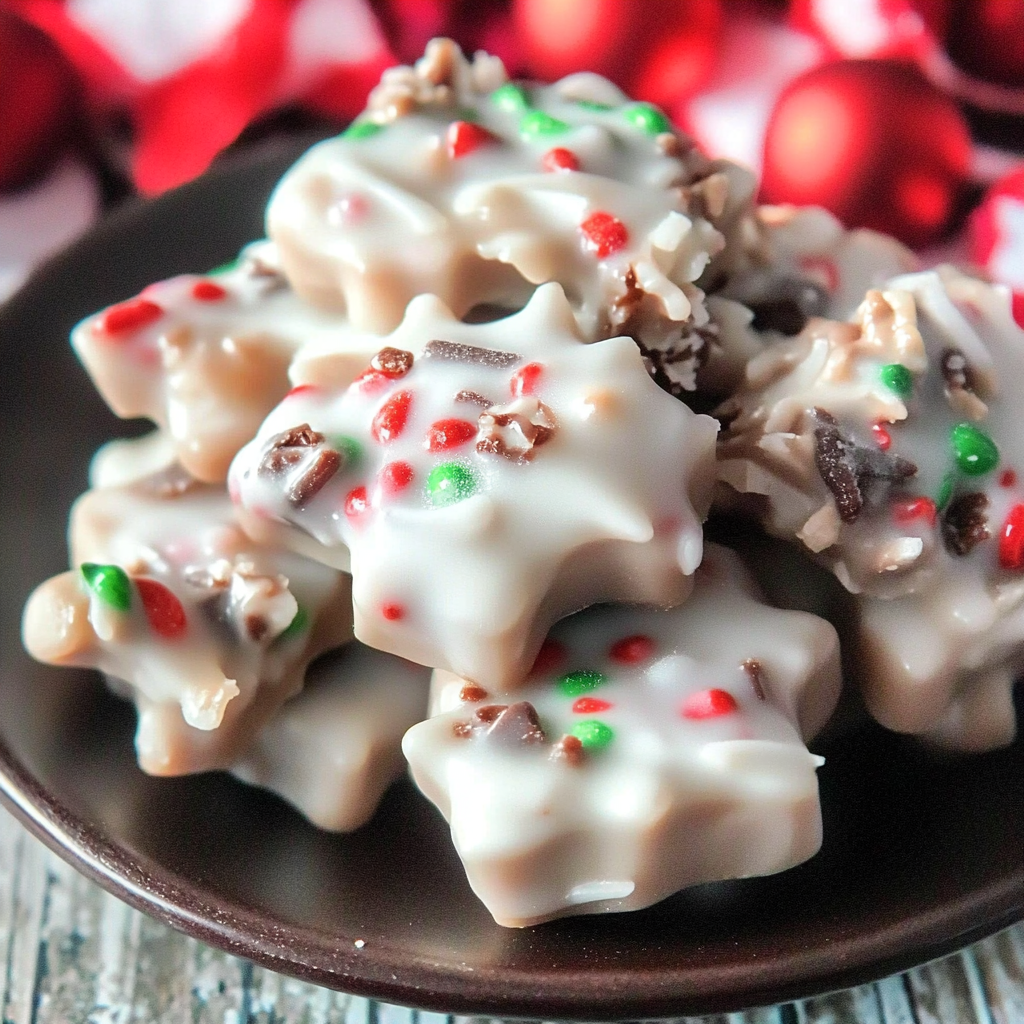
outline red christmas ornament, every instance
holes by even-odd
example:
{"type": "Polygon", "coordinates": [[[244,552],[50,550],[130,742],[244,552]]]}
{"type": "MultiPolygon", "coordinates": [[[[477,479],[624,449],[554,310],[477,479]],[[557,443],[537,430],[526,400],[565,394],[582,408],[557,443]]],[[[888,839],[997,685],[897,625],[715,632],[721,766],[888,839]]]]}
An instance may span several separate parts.
{"type": "Polygon", "coordinates": [[[1010,287],[1013,292],[1013,312],[1018,323],[1024,328],[1024,166],[995,183],[972,214],[969,223],[971,255],[975,263],[984,268],[993,279],[1010,287]]]}
{"type": "Polygon", "coordinates": [[[0,10],[0,191],[18,187],[42,171],[64,143],[73,103],[72,74],[57,49],[42,32],[8,13],[0,10]]]}
{"type": "Polygon", "coordinates": [[[539,78],[553,80],[577,71],[590,70],[610,78],[633,96],[667,106],[696,91],[709,77],[714,66],[722,22],[721,0],[672,0],[666,3],[631,4],[616,0],[513,0],[513,21],[529,72],[539,78]]]}
{"type": "Polygon", "coordinates": [[[920,57],[935,49],[946,34],[950,13],[950,0],[792,0],[789,18],[790,24],[819,38],[838,57],[865,58],[901,57],[920,57]]]}
{"type": "Polygon", "coordinates": [[[954,3],[946,47],[953,61],[970,74],[987,81],[1011,87],[1024,87],[1024,4],[1019,0],[960,0],[954,3]]]}
{"type": "Polygon", "coordinates": [[[913,247],[935,242],[947,228],[967,178],[971,156],[971,139],[959,108],[909,65],[878,61],[840,61],[817,68],[799,77],[782,93],[769,122],[764,146],[763,197],[767,202],[825,206],[850,227],[866,227],[892,234],[913,247]]]}

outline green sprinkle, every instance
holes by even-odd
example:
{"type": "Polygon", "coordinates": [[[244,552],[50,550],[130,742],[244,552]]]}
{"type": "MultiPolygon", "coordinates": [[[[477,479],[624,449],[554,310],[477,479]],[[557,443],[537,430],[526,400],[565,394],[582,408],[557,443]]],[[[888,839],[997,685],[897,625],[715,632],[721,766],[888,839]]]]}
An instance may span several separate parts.
{"type": "Polygon", "coordinates": [[[206,276],[216,276],[228,273],[236,269],[239,265],[241,259],[237,258],[219,265],[208,271],[206,276]]]}
{"type": "Polygon", "coordinates": [[[623,115],[629,123],[645,133],[652,136],[672,131],[671,124],[663,112],[653,105],[644,103],[638,103],[623,109],[623,115]]]}
{"type": "Polygon", "coordinates": [[[949,503],[953,495],[955,480],[955,475],[952,471],[948,471],[943,477],[935,501],[937,510],[942,512],[949,503]]]}
{"type": "Polygon", "coordinates": [[[470,497],[476,489],[477,483],[474,473],[467,467],[457,462],[445,462],[437,465],[429,473],[426,483],[427,496],[433,506],[442,507],[457,503],[470,497]]]}
{"type": "Polygon", "coordinates": [[[341,138],[353,140],[360,140],[372,137],[382,131],[384,126],[377,122],[363,119],[354,121],[341,133],[341,138]]]}
{"type": "Polygon", "coordinates": [[[530,106],[529,96],[523,87],[513,82],[509,82],[494,91],[491,95],[491,101],[502,110],[512,113],[521,113],[529,110],[530,106]]]}
{"type": "Polygon", "coordinates": [[[557,681],[556,686],[563,696],[576,697],[596,689],[606,682],[606,678],[602,673],[592,670],[579,670],[562,675],[557,681]]]}
{"type": "Polygon", "coordinates": [[[289,624],[277,637],[275,642],[280,642],[289,640],[295,637],[306,629],[309,621],[309,616],[307,611],[302,605],[298,605],[297,610],[293,618],[289,624]]]}
{"type": "Polygon", "coordinates": [[[103,601],[119,611],[129,611],[132,600],[132,587],[128,575],[117,565],[103,565],[89,562],[81,564],[81,572],[89,588],[103,601]]]}
{"type": "Polygon", "coordinates": [[[883,385],[899,397],[904,399],[909,398],[913,391],[913,376],[907,367],[898,363],[884,365],[880,371],[880,380],[883,385]]]}
{"type": "Polygon", "coordinates": [[[953,426],[950,437],[957,465],[962,472],[971,476],[980,476],[995,468],[999,461],[999,450],[995,443],[988,435],[972,424],[964,422],[953,426]]]}
{"type": "Polygon", "coordinates": [[[534,137],[556,135],[564,133],[570,130],[570,126],[565,122],[542,111],[534,110],[524,115],[520,122],[519,128],[521,136],[527,140],[534,137]]]}
{"type": "Polygon", "coordinates": [[[598,720],[587,720],[576,723],[571,730],[571,734],[579,739],[585,749],[592,750],[602,749],[610,744],[614,738],[614,732],[612,728],[598,720]]]}
{"type": "Polygon", "coordinates": [[[581,99],[575,101],[577,106],[591,111],[600,112],[606,112],[613,109],[611,105],[591,100],[581,99]]]}
{"type": "Polygon", "coordinates": [[[344,458],[344,466],[348,468],[354,465],[361,459],[363,452],[362,445],[355,439],[345,435],[335,435],[331,437],[332,447],[338,451],[344,458]]]}

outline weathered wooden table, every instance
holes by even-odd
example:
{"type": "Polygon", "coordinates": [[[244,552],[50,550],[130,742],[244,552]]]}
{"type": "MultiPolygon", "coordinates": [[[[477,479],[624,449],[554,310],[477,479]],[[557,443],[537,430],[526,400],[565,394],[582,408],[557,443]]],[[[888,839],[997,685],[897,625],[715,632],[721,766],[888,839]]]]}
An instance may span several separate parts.
{"type": "MultiPolygon", "coordinates": [[[[177,933],[125,905],[59,859],[25,831],[6,811],[0,809],[0,965],[3,971],[2,1023],[12,1024],[286,1024],[455,1024],[456,1018],[405,1009],[331,991],[281,976],[177,933]]],[[[803,1002],[714,1019],[731,1024],[853,1024],[1024,1024],[1024,925],[1019,925],[946,959],[883,982],[803,1002]]]]}

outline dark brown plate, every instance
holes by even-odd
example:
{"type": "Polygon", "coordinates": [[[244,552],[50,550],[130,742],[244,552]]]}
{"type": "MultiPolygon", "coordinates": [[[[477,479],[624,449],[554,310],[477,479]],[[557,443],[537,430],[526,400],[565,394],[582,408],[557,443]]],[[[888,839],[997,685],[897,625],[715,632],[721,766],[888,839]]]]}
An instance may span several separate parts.
{"type": "Polygon", "coordinates": [[[636,1018],[730,1010],[800,997],[873,979],[941,955],[1024,917],[1024,742],[994,755],[937,763],[900,739],[869,729],[828,746],[822,778],[826,847],[812,862],[781,876],[693,890],[640,913],[563,921],[522,931],[497,928],[471,895],[450,846],[444,822],[405,784],[393,789],[374,823],[348,838],[319,833],[275,799],[219,775],[173,780],[148,779],[133,766],[132,714],[89,673],[53,670],[33,663],[21,651],[18,626],[21,606],[32,585],[67,566],[63,539],[68,503],[85,487],[87,458],[104,439],[129,430],[105,410],[66,345],[68,330],[78,318],[163,276],[217,265],[261,233],[261,211],[273,183],[297,152],[292,149],[226,168],[160,200],[125,211],[48,266],[0,314],[3,371],[2,512],[2,671],[0,675],[0,783],[6,803],[52,848],[127,902],[192,935],[278,970],[329,986],[409,1005],[452,1012],[554,1018],[636,1018]]]}

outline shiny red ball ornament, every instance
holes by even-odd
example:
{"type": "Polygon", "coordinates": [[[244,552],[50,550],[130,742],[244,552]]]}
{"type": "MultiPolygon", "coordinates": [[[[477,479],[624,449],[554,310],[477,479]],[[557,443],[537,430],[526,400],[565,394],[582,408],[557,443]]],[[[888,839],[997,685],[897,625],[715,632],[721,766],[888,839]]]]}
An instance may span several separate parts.
{"type": "Polygon", "coordinates": [[[50,160],[65,143],[71,113],[73,89],[71,73],[56,47],[43,33],[0,9],[0,191],[19,187],[44,170],[50,160]]]}
{"type": "Polygon", "coordinates": [[[670,0],[664,3],[628,3],[621,0],[513,0],[513,23],[522,48],[522,57],[532,76],[552,81],[577,71],[590,70],[610,78],[632,96],[665,106],[692,94],[708,80],[714,68],[723,18],[720,0],[670,0]]]}
{"type": "Polygon", "coordinates": [[[915,247],[935,242],[947,230],[968,176],[972,144],[965,120],[956,105],[907,64],[881,61],[839,61],[811,70],[793,81],[779,98],[768,124],[764,147],[762,197],[766,202],[824,206],[850,227],[865,227],[888,233],[915,247]]]}
{"type": "Polygon", "coordinates": [[[954,3],[946,49],[954,62],[971,75],[990,82],[1011,87],[1024,88],[1024,2],[1020,0],[958,0],[954,3]]]}
{"type": "Polygon", "coordinates": [[[919,57],[938,45],[947,33],[950,14],[950,0],[790,0],[789,21],[793,27],[815,36],[829,48],[835,56],[852,58],[919,57]]]}
{"type": "Polygon", "coordinates": [[[1013,312],[1018,323],[1024,328],[1024,166],[1004,177],[989,189],[982,201],[972,214],[969,223],[969,236],[971,256],[974,262],[988,273],[994,281],[1007,285],[1013,291],[1013,312]]]}

